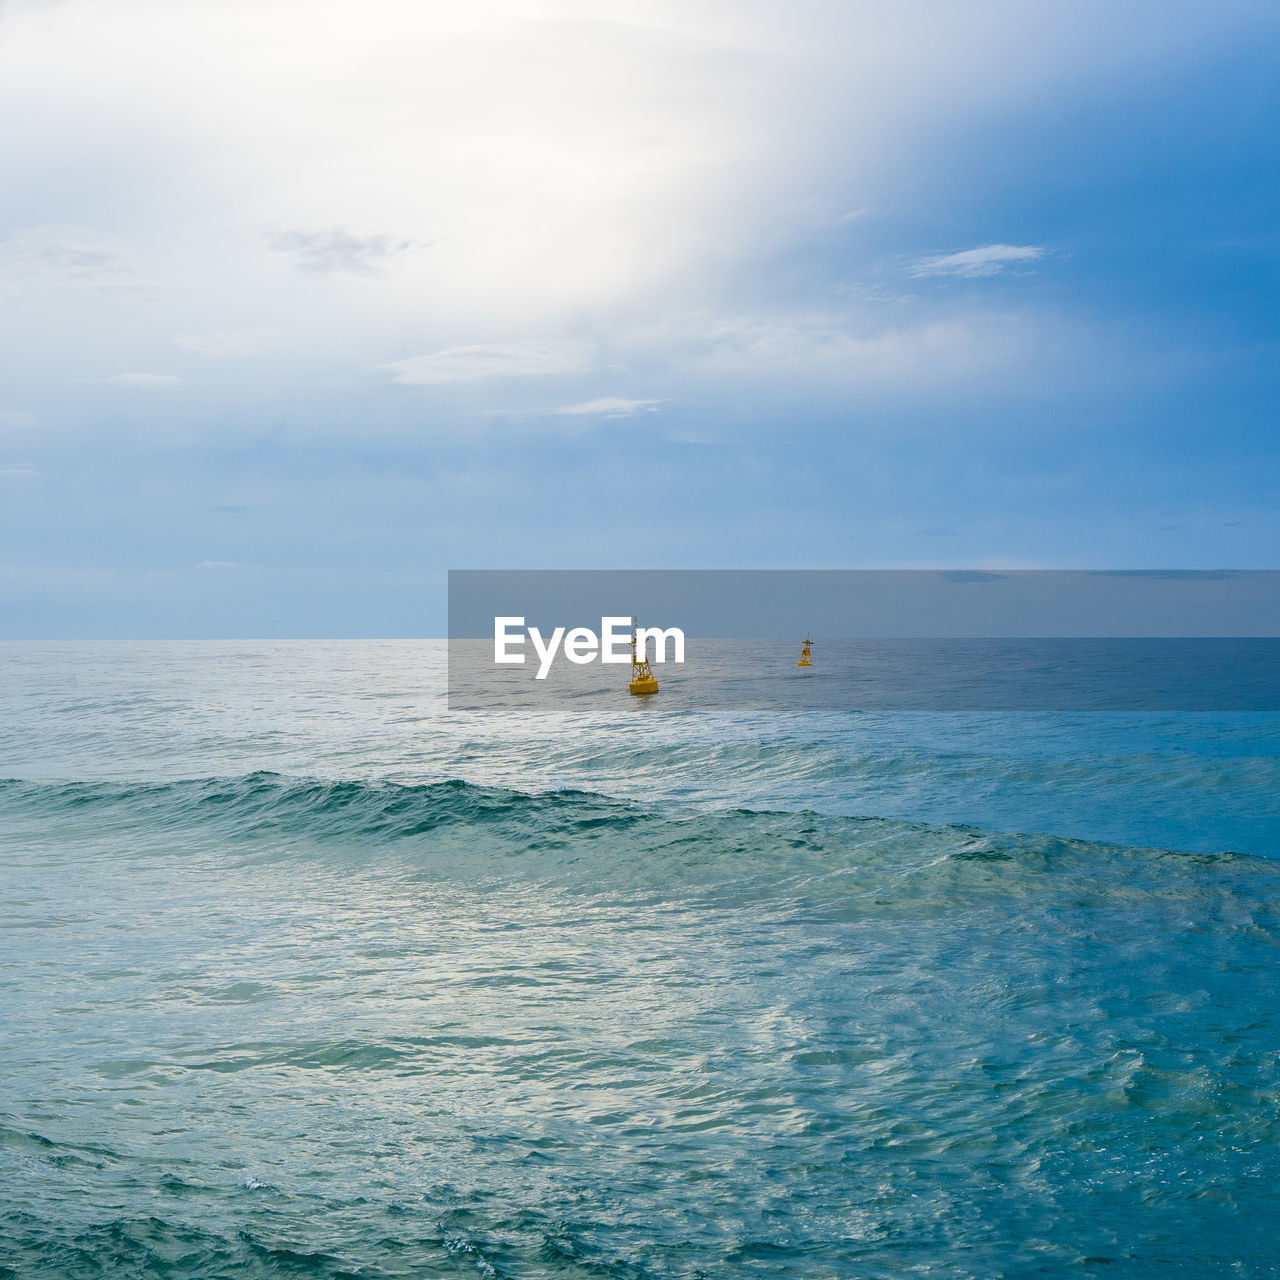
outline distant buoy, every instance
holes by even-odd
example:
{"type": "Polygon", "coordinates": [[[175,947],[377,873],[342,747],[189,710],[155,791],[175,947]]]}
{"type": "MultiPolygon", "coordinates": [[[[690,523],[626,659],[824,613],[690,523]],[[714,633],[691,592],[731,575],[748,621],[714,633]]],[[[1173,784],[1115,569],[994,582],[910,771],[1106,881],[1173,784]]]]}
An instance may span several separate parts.
{"type": "Polygon", "coordinates": [[[802,643],[802,649],[800,657],[797,663],[798,667],[812,667],[812,642],[810,638],[806,637],[802,643]]]}
{"type": "Polygon", "coordinates": [[[637,619],[633,616],[633,626],[631,638],[632,664],[632,677],[629,683],[629,694],[640,696],[653,694],[658,691],[658,683],[652,672],[651,665],[646,656],[637,654],[637,637],[636,633],[637,619]]]}

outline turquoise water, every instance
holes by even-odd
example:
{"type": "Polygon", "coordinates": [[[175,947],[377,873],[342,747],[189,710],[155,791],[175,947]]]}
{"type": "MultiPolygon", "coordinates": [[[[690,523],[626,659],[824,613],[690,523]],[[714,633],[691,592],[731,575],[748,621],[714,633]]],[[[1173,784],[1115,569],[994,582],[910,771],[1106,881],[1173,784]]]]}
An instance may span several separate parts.
{"type": "Polygon", "coordinates": [[[1280,723],[1267,716],[696,715],[624,698],[606,713],[490,719],[448,714],[441,644],[0,645],[0,1276],[333,1276],[800,1277],[1277,1274],[1274,1221],[1280,1220],[1280,862],[1280,723]]]}

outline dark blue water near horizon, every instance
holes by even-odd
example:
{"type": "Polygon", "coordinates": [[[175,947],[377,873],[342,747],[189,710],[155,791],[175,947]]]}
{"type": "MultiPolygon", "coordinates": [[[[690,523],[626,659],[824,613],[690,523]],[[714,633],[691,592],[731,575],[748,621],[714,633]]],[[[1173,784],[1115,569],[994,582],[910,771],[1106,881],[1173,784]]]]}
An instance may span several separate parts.
{"type": "Polygon", "coordinates": [[[0,1276],[515,1276],[542,1277],[1274,1275],[1280,1200],[1280,861],[1280,717],[1257,714],[709,714],[634,700],[547,715],[479,717],[448,712],[440,643],[0,645],[0,1276]]]}

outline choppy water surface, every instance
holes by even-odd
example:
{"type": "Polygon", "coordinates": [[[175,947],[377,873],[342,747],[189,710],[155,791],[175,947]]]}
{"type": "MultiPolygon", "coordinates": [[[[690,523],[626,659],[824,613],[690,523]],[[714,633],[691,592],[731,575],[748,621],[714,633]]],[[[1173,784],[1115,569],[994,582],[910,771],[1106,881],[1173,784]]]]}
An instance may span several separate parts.
{"type": "Polygon", "coordinates": [[[0,662],[0,1276],[781,1276],[1274,1275],[1280,1201],[1280,924],[1277,852],[1280,740],[1274,716],[676,716],[622,697],[615,712],[491,721],[446,713],[437,644],[3,646],[0,662]]]}

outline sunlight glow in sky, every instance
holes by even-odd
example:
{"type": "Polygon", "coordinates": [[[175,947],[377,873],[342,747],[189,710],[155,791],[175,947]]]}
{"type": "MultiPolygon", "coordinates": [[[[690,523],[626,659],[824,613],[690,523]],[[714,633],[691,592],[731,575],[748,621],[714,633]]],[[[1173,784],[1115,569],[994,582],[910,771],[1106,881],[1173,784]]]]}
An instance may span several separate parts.
{"type": "Polygon", "coordinates": [[[0,635],[440,635],[446,567],[1274,566],[1280,474],[1276,434],[1280,196],[1273,145],[1280,104],[1280,10],[1270,3],[1004,2],[467,2],[284,0],[0,0],[0,635]]]}

